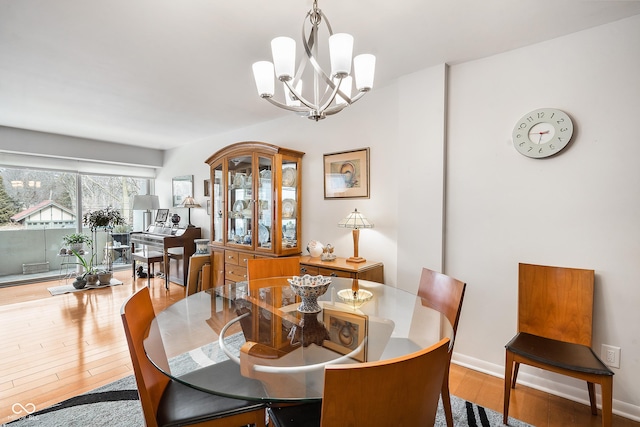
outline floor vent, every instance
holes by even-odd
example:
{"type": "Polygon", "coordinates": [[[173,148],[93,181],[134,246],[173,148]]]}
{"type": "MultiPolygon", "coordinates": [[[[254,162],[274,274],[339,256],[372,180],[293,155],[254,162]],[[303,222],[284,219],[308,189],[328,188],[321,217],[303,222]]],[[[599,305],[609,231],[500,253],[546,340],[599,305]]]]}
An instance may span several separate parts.
{"type": "Polygon", "coordinates": [[[38,263],[32,263],[22,264],[23,270],[23,274],[32,274],[37,273],[48,272],[49,270],[49,262],[42,262],[38,263]]]}

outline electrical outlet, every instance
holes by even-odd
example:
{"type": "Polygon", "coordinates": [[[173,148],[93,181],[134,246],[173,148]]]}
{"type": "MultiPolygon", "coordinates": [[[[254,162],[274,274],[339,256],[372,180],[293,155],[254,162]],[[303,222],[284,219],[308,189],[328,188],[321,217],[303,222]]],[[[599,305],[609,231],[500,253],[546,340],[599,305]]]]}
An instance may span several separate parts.
{"type": "Polygon", "coordinates": [[[602,344],[601,351],[601,358],[607,366],[616,368],[620,368],[620,358],[621,348],[613,346],[602,344]]]}

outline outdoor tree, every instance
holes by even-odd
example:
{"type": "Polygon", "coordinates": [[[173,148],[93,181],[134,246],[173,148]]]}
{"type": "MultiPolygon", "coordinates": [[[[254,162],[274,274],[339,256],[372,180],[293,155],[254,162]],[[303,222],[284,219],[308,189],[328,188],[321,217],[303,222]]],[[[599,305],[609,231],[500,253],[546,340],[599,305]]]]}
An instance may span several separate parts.
{"type": "Polygon", "coordinates": [[[5,224],[10,222],[10,218],[18,212],[18,205],[17,201],[10,196],[5,189],[4,184],[3,177],[4,176],[0,175],[0,224],[5,224]]]}

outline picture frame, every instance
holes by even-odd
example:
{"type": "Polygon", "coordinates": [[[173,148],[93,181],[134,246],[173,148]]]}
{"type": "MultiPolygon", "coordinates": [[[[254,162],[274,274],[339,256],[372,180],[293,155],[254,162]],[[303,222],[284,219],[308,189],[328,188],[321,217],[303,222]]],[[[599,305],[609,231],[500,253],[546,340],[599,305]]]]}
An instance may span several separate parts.
{"type": "Polygon", "coordinates": [[[357,349],[364,341],[365,343],[362,349],[352,357],[361,362],[366,362],[367,348],[367,344],[364,338],[367,336],[368,320],[368,316],[327,308],[325,305],[323,315],[323,321],[327,330],[329,331],[329,340],[324,341],[323,346],[345,355],[350,353],[357,349]]]}
{"type": "Polygon", "coordinates": [[[206,209],[207,215],[211,216],[211,200],[207,199],[206,202],[206,209]]]}
{"type": "Polygon", "coordinates": [[[204,182],[204,197],[210,197],[211,191],[211,183],[210,179],[205,179],[204,182]]]}
{"type": "Polygon", "coordinates": [[[156,215],[154,223],[157,224],[162,224],[166,223],[167,219],[168,219],[169,209],[158,209],[156,215]]]}
{"type": "Polygon", "coordinates": [[[172,197],[173,207],[178,207],[182,206],[185,198],[189,196],[193,196],[193,175],[186,175],[184,176],[177,176],[172,179],[172,197]]]}
{"type": "Polygon", "coordinates": [[[324,154],[324,199],[330,199],[363,198],[370,198],[370,168],[369,163],[370,150],[368,147],[355,150],[333,153],[324,154]]]}

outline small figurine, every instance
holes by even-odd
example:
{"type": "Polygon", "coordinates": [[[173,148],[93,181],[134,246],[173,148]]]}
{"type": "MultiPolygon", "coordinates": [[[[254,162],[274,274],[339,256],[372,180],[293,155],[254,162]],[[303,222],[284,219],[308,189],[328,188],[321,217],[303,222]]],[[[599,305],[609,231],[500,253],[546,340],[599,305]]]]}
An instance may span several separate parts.
{"type": "Polygon", "coordinates": [[[143,267],[144,266],[139,266],[137,270],[137,276],[140,278],[147,278],[147,273],[144,272],[143,267]]]}
{"type": "Polygon", "coordinates": [[[331,261],[336,259],[336,255],[333,254],[334,250],[333,246],[331,244],[327,244],[323,249],[323,252],[321,256],[321,260],[324,261],[331,261]]]}

